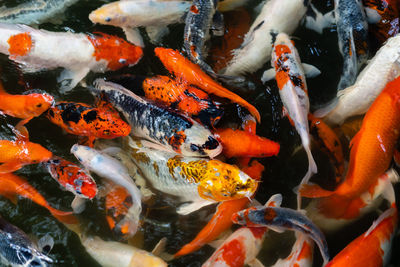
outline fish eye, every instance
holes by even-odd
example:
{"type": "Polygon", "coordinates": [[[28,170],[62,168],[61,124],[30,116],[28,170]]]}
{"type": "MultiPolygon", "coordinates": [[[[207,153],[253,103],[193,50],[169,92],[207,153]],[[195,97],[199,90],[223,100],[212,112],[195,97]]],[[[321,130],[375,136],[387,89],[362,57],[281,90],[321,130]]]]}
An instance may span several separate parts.
{"type": "Polygon", "coordinates": [[[119,59],[119,63],[122,64],[126,64],[126,59],[119,59]]]}
{"type": "Polygon", "coordinates": [[[111,18],[110,17],[106,17],[105,20],[105,22],[110,22],[111,20],[111,18]]]}
{"type": "Polygon", "coordinates": [[[35,106],[39,108],[42,107],[42,104],[40,103],[35,106]]]}
{"type": "Polygon", "coordinates": [[[199,149],[200,148],[196,145],[192,144],[190,145],[190,149],[194,152],[198,151],[199,149]]]}

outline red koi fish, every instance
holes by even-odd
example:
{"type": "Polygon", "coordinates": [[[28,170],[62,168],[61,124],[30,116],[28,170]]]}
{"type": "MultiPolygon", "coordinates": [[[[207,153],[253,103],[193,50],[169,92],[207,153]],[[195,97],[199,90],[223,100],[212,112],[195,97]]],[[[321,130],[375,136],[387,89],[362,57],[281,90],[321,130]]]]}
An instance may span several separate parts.
{"type": "Polygon", "coordinates": [[[24,126],[19,125],[15,128],[18,128],[17,137],[17,141],[4,140],[0,140],[0,163],[4,163],[0,165],[0,173],[6,173],[13,172],[21,168],[25,165],[32,164],[36,164],[41,162],[48,161],[52,156],[52,152],[43,147],[39,144],[28,141],[28,132],[24,126]]]}
{"type": "Polygon", "coordinates": [[[214,134],[221,143],[223,147],[222,153],[229,158],[234,157],[268,157],[277,155],[279,153],[280,147],[279,143],[274,142],[266,138],[255,135],[239,129],[235,130],[228,128],[223,129],[216,129],[214,134]]]}
{"type": "Polygon", "coordinates": [[[31,119],[40,115],[48,109],[54,102],[54,98],[50,95],[46,93],[33,92],[28,94],[20,95],[12,95],[7,93],[3,87],[0,83],[0,111],[7,115],[19,118],[24,119],[23,123],[20,125],[27,123],[31,119]]]}
{"type": "Polygon", "coordinates": [[[363,267],[369,267],[386,266],[388,258],[390,254],[391,242],[394,236],[398,221],[398,212],[394,203],[391,208],[383,212],[367,231],[354,240],[348,245],[328,263],[325,267],[340,267],[344,266],[363,267]]]}
{"type": "Polygon", "coordinates": [[[117,111],[111,108],[111,106],[103,103],[97,107],[92,107],[83,103],[63,102],[59,102],[47,112],[47,118],[53,123],[59,126],[67,132],[75,135],[88,137],[90,145],[97,138],[112,139],[117,137],[126,136],[131,132],[131,126],[121,119],[117,111]]]}
{"type": "Polygon", "coordinates": [[[359,214],[359,209],[354,208],[355,202],[361,195],[369,190],[371,191],[376,184],[379,178],[388,168],[393,157],[395,146],[400,134],[400,78],[397,78],[393,81],[388,83],[385,88],[374,102],[364,117],[361,129],[352,140],[351,145],[349,168],[344,182],[339,185],[335,191],[328,191],[323,189],[316,185],[303,185],[300,192],[303,197],[319,198],[318,209],[323,215],[329,218],[356,218],[359,214]]]}
{"type": "Polygon", "coordinates": [[[49,210],[50,213],[61,222],[68,224],[74,224],[78,223],[76,217],[70,212],[65,212],[51,207],[49,204],[41,194],[25,180],[11,173],[0,174],[0,194],[8,198],[15,203],[15,196],[18,195],[31,200],[39,205],[44,207],[49,210]]]}
{"type": "Polygon", "coordinates": [[[143,89],[147,98],[167,105],[172,108],[175,108],[184,113],[200,121],[200,122],[209,126],[214,126],[220,119],[223,113],[223,111],[218,104],[212,101],[208,95],[204,91],[200,90],[193,86],[172,79],[166,76],[156,76],[158,77],[148,78],[143,81],[143,89]]]}
{"type": "MultiPolygon", "coordinates": [[[[232,215],[237,212],[241,210],[249,203],[249,199],[243,198],[239,199],[221,202],[218,206],[216,211],[212,218],[202,230],[198,234],[192,241],[181,248],[174,256],[175,258],[189,254],[199,249],[204,245],[216,239],[221,233],[225,231],[231,227],[233,223],[231,219],[232,215]]],[[[264,169],[264,166],[257,161],[255,159],[252,163],[252,165],[242,169],[244,172],[254,179],[259,180],[264,169]]]]}
{"type": "Polygon", "coordinates": [[[202,89],[208,93],[213,94],[217,96],[229,99],[233,102],[238,104],[248,109],[251,114],[260,122],[260,115],[256,108],[245,100],[239,96],[225,88],[215,81],[205,73],[201,69],[200,67],[184,57],[179,52],[172,49],[158,47],[154,50],[156,55],[161,61],[169,72],[173,74],[177,78],[183,81],[187,81],[188,83],[196,86],[202,89]]]}

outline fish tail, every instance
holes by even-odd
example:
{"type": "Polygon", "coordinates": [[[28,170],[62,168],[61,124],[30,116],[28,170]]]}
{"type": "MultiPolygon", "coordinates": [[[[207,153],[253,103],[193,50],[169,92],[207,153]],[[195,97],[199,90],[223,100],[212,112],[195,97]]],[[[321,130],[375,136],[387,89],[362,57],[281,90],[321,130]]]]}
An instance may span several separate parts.
{"type": "Polygon", "coordinates": [[[73,212],[66,212],[55,209],[51,207],[47,207],[48,209],[55,218],[61,222],[67,224],[78,224],[78,220],[76,216],[73,215],[73,212]]]}

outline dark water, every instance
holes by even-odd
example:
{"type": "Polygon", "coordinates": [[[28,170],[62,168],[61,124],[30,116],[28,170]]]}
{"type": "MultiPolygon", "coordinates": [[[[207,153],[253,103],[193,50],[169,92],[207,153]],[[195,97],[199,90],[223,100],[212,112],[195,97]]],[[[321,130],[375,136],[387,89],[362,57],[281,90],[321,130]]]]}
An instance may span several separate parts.
{"type": "MultiPolygon", "coordinates": [[[[301,145],[300,138],[287,119],[281,116],[282,107],[275,82],[270,82],[267,86],[263,86],[258,79],[264,70],[270,67],[268,63],[264,68],[248,78],[256,84],[256,90],[246,94],[246,99],[256,106],[262,115],[262,124],[258,126],[257,133],[280,143],[282,147],[278,157],[260,159],[265,166],[261,185],[257,193],[256,199],[263,204],[272,194],[283,193],[283,207],[295,207],[295,196],[292,190],[300,181],[307,169],[307,158],[303,150],[293,154],[294,150],[301,145]]],[[[47,210],[25,199],[20,198],[17,205],[0,196],[0,214],[6,219],[28,233],[39,238],[48,233],[55,239],[55,246],[49,255],[57,261],[56,266],[97,266],[96,262],[86,253],[77,236],[66,228],[50,215],[47,210]]],[[[311,107],[316,108],[331,99],[335,94],[341,70],[341,58],[338,51],[336,30],[327,28],[321,36],[300,26],[292,36],[303,62],[315,65],[322,71],[321,75],[307,81],[309,90],[311,107]]],[[[189,216],[177,216],[170,202],[159,198],[147,211],[147,221],[138,235],[143,237],[143,249],[151,250],[161,237],[168,237],[167,252],[174,253],[195,237],[215,210],[213,205],[189,216]]],[[[88,13],[106,2],[91,0],[83,0],[72,6],[63,14],[64,18],[62,24],[44,23],[39,28],[55,31],[93,32],[98,31],[123,36],[121,29],[108,26],[93,25],[88,19],[88,13]]],[[[64,134],[61,129],[51,123],[44,117],[34,118],[27,126],[31,141],[39,143],[57,155],[73,161],[73,157],[69,152],[70,148],[78,139],[74,136],[64,134]]],[[[61,189],[58,185],[41,166],[26,166],[16,173],[24,177],[40,192],[45,196],[51,206],[63,210],[69,210],[73,195],[61,189]]],[[[93,99],[85,88],[78,87],[66,95],[59,95],[55,80],[61,69],[32,74],[23,75],[23,80],[28,88],[40,88],[54,95],[59,100],[93,103],[93,99]]],[[[105,218],[104,199],[97,199],[87,204],[86,210],[79,216],[88,231],[106,240],[115,239],[108,228],[105,218]]],[[[148,76],[167,73],[153,54],[154,46],[147,42],[143,57],[137,66],[103,74],[90,74],[87,78],[88,83],[98,77],[110,77],[114,75],[126,73],[148,76]]],[[[258,258],[267,266],[274,263],[278,257],[285,257],[290,251],[293,240],[292,234],[278,234],[270,233],[258,258]]],[[[375,218],[376,213],[361,219],[334,236],[326,236],[332,256],[338,252],[349,242],[367,229],[375,218]]],[[[21,93],[27,89],[18,83],[21,79],[21,72],[6,56],[0,55],[1,79],[7,91],[14,93],[21,93]]],[[[313,177],[314,181],[331,185],[334,179],[334,172],[327,156],[315,146],[312,151],[318,166],[319,173],[313,177]]],[[[213,250],[207,245],[198,251],[174,261],[170,262],[170,266],[199,266],[212,254],[213,250]]],[[[162,46],[178,49],[182,48],[183,24],[170,26],[171,32],[163,41],[162,46]]],[[[2,138],[12,139],[12,133],[9,124],[15,125],[17,121],[9,117],[0,117],[0,134],[2,138]]],[[[236,107],[227,105],[226,114],[221,124],[238,120],[236,107]]],[[[395,238],[392,265],[400,267],[400,262],[398,256],[400,252],[399,239],[395,238]]],[[[323,1],[323,6],[319,1],[319,7],[327,11],[332,5],[331,1],[323,1]]],[[[252,9],[260,1],[253,1],[245,8],[254,16],[252,9]]],[[[2,0],[5,4],[12,6],[26,1],[2,0]]],[[[315,255],[317,267],[321,261],[317,249],[315,255]]],[[[396,187],[397,195],[400,188],[396,187]]]]}

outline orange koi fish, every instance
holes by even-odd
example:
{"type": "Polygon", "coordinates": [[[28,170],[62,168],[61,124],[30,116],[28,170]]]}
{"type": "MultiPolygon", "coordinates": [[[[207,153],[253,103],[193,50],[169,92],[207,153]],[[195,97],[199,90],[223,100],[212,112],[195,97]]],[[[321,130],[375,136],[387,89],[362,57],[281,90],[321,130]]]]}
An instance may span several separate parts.
{"type": "Polygon", "coordinates": [[[75,224],[78,222],[75,216],[72,215],[72,212],[65,212],[51,207],[49,204],[41,194],[25,180],[11,173],[0,174],[0,194],[8,198],[13,202],[15,202],[15,196],[18,195],[31,200],[39,205],[44,207],[49,210],[50,213],[61,222],[68,224],[75,224]]]}
{"type": "MultiPolygon", "coordinates": [[[[249,203],[249,199],[243,198],[239,199],[221,202],[218,206],[216,211],[212,218],[207,224],[198,234],[191,242],[183,246],[174,256],[175,258],[189,254],[199,249],[204,245],[216,239],[221,233],[225,231],[231,227],[233,223],[231,219],[232,215],[237,212],[241,210],[249,203]]],[[[254,160],[251,165],[241,169],[253,179],[260,180],[261,176],[265,167],[256,160],[254,160]]]]}
{"type": "Polygon", "coordinates": [[[328,153],[327,153],[334,165],[335,169],[335,176],[337,181],[339,182],[344,172],[344,159],[342,145],[339,139],[333,130],[326,124],[322,120],[315,117],[309,112],[308,118],[310,125],[310,132],[313,136],[315,140],[319,143],[321,148],[325,148],[328,153]]]}
{"type": "Polygon", "coordinates": [[[218,138],[221,143],[223,147],[222,153],[229,158],[234,157],[268,157],[277,155],[279,153],[280,147],[279,143],[277,143],[266,138],[255,135],[239,129],[234,130],[229,128],[223,129],[215,129],[214,135],[218,138]]]}
{"type": "Polygon", "coordinates": [[[0,140],[0,163],[4,163],[0,165],[0,173],[6,173],[13,172],[21,168],[25,165],[32,164],[36,164],[41,162],[48,161],[52,156],[52,152],[43,147],[39,144],[28,141],[28,132],[24,126],[19,126],[19,133],[16,141],[4,140],[0,140]]]}
{"type": "Polygon", "coordinates": [[[158,47],[154,50],[156,55],[161,61],[169,72],[173,74],[177,78],[181,80],[186,81],[190,84],[192,84],[204,90],[208,93],[213,94],[217,96],[229,99],[233,102],[238,104],[248,109],[251,114],[260,122],[260,115],[256,108],[245,100],[239,96],[225,88],[215,81],[205,73],[201,69],[201,68],[187,59],[178,52],[172,49],[158,47]]]}
{"type": "Polygon", "coordinates": [[[131,126],[121,119],[117,111],[113,109],[110,105],[101,104],[97,107],[92,107],[83,103],[63,102],[59,102],[47,112],[47,118],[53,123],[59,126],[67,132],[71,134],[82,136],[87,136],[91,145],[96,138],[112,139],[117,137],[126,136],[131,132],[131,126]]]}
{"type": "Polygon", "coordinates": [[[325,267],[340,267],[344,266],[363,267],[369,267],[386,266],[390,254],[391,242],[394,236],[398,221],[398,212],[394,203],[391,208],[390,208],[380,215],[380,216],[367,231],[354,240],[348,245],[328,263],[325,267]]]}
{"type": "Polygon", "coordinates": [[[340,218],[345,215],[348,218],[355,218],[359,214],[358,209],[354,209],[354,200],[358,198],[364,193],[373,188],[377,182],[379,177],[387,170],[389,166],[394,153],[395,145],[400,133],[400,85],[400,78],[397,78],[393,81],[388,83],[385,88],[374,102],[364,117],[361,129],[352,140],[351,145],[349,168],[344,182],[334,191],[328,191],[323,189],[316,185],[304,185],[301,189],[301,195],[305,197],[320,198],[318,208],[320,212],[329,218],[340,218]],[[352,211],[348,209],[352,207],[352,211]]]}
{"type": "Polygon", "coordinates": [[[158,77],[148,78],[143,81],[143,89],[147,98],[160,102],[178,110],[198,120],[202,123],[211,126],[215,125],[220,119],[223,113],[223,111],[218,104],[212,101],[208,95],[195,87],[172,79],[166,76],[156,76],[158,77]]]}
{"type": "Polygon", "coordinates": [[[54,98],[50,95],[46,93],[33,92],[28,94],[20,95],[12,95],[7,93],[4,89],[0,83],[0,111],[7,115],[23,119],[26,124],[31,118],[36,117],[40,115],[48,109],[54,102],[54,98]]]}

